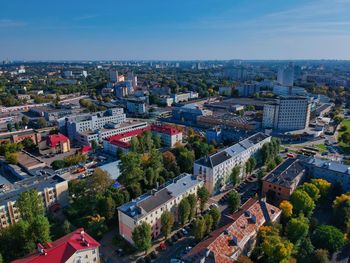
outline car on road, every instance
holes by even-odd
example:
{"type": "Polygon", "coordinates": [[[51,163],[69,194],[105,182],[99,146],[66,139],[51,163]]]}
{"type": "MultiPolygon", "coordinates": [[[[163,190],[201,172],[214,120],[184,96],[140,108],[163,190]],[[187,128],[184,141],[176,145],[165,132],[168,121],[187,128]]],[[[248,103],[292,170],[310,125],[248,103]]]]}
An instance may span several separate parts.
{"type": "Polygon", "coordinates": [[[167,247],[165,243],[161,243],[158,248],[159,251],[164,251],[168,248],[167,247]]]}
{"type": "Polygon", "coordinates": [[[184,228],[181,230],[184,235],[188,235],[190,233],[184,228]]]}

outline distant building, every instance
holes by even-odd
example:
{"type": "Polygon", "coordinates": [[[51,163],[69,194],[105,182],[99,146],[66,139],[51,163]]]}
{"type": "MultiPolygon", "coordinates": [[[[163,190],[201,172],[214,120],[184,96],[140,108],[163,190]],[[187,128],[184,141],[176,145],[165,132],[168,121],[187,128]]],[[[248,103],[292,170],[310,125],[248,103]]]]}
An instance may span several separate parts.
{"type": "Polygon", "coordinates": [[[263,196],[266,196],[269,201],[274,202],[278,202],[284,200],[289,200],[290,196],[296,189],[304,180],[306,175],[306,170],[303,166],[298,159],[288,158],[262,179],[262,192],[263,196]]]}
{"type": "Polygon", "coordinates": [[[183,121],[187,121],[196,122],[198,117],[201,116],[205,116],[212,115],[212,112],[208,110],[204,110],[199,108],[196,104],[189,104],[179,107],[173,107],[172,110],[172,117],[174,120],[183,121]]]}
{"type": "Polygon", "coordinates": [[[292,64],[285,66],[281,67],[278,69],[277,82],[282,85],[287,86],[293,86],[294,84],[294,68],[292,64]]]}
{"type": "Polygon", "coordinates": [[[261,87],[258,82],[248,82],[250,83],[246,83],[242,84],[234,89],[238,91],[238,95],[241,97],[249,97],[254,95],[255,94],[260,92],[261,88],[261,87]]]}
{"type": "Polygon", "coordinates": [[[301,95],[303,96],[307,94],[306,90],[303,88],[302,87],[286,86],[275,85],[273,88],[273,94],[277,95],[278,96],[284,96],[297,95],[301,95]]]}
{"type": "Polygon", "coordinates": [[[169,97],[171,96],[165,95],[163,95],[159,97],[159,102],[164,105],[168,107],[170,107],[173,103],[174,102],[173,98],[169,97]]]}
{"type": "Polygon", "coordinates": [[[308,128],[309,124],[310,116],[310,105],[309,101],[307,97],[295,96],[288,96],[284,97],[281,97],[274,102],[270,103],[264,105],[263,116],[263,127],[277,130],[281,131],[285,131],[300,130],[308,128]]]}
{"type": "MultiPolygon", "coordinates": [[[[262,133],[256,133],[256,134],[214,154],[208,157],[203,157],[195,161],[193,171],[194,169],[194,175],[203,180],[208,191],[212,193],[216,192],[230,181],[230,175],[234,167],[239,166],[244,170],[244,166],[248,159],[256,154],[259,149],[261,149],[264,144],[271,141],[271,137],[266,135],[262,133]]],[[[243,173],[241,171],[240,177],[243,177],[243,173]]]]}
{"type": "Polygon", "coordinates": [[[140,99],[132,98],[133,99],[129,98],[131,99],[127,99],[126,104],[127,102],[127,111],[130,113],[138,115],[142,115],[146,114],[146,103],[144,100],[140,99]]]}
{"type": "Polygon", "coordinates": [[[182,131],[181,131],[174,127],[169,125],[152,125],[151,128],[152,134],[155,136],[159,136],[161,139],[162,144],[168,147],[173,147],[178,143],[182,143],[182,131]]]}
{"type": "Polygon", "coordinates": [[[52,242],[43,245],[39,243],[37,245],[37,251],[32,254],[17,260],[13,261],[13,263],[45,263],[49,262],[56,263],[79,263],[85,262],[100,263],[99,250],[100,244],[89,235],[85,232],[83,228],[80,228],[52,242]]]}
{"type": "Polygon", "coordinates": [[[239,210],[231,215],[228,215],[227,218],[230,222],[222,227],[209,234],[209,237],[205,239],[192,248],[190,252],[185,255],[185,262],[202,263],[210,263],[215,262],[226,263],[234,263],[240,255],[245,255],[249,256],[255,246],[257,234],[260,227],[267,223],[279,222],[281,214],[281,209],[267,203],[263,200],[249,199],[239,210]]]}
{"type": "Polygon", "coordinates": [[[203,183],[190,174],[183,174],[168,183],[167,185],[158,189],[154,189],[149,192],[119,207],[118,208],[119,234],[130,243],[134,244],[132,237],[132,233],[135,228],[143,222],[148,223],[152,229],[152,238],[158,237],[161,233],[161,216],[164,211],[169,211],[174,214],[175,220],[178,221],[178,206],[182,199],[186,197],[190,194],[196,194],[198,189],[203,185],[203,183]]]}
{"type": "Polygon", "coordinates": [[[118,82],[119,81],[118,78],[118,71],[112,68],[109,70],[109,77],[110,81],[114,83],[114,82],[118,82]]]}
{"type": "Polygon", "coordinates": [[[44,107],[36,107],[30,109],[30,112],[35,114],[38,116],[43,117],[48,121],[54,121],[65,116],[71,115],[72,114],[72,110],[70,109],[62,108],[44,107]]]}
{"type": "Polygon", "coordinates": [[[219,87],[219,94],[223,96],[231,96],[233,91],[233,87],[227,86],[221,86],[223,87],[219,87]]]}

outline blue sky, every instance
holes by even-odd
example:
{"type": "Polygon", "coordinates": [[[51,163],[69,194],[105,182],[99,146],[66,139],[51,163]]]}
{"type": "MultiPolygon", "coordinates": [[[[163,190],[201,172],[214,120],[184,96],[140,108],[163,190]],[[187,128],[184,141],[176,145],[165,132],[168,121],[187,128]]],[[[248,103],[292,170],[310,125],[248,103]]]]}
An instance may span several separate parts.
{"type": "Polygon", "coordinates": [[[141,0],[84,0],[62,0],[58,1],[38,0],[0,0],[0,59],[52,60],[133,59],[238,59],[350,59],[350,0],[141,0]]]}

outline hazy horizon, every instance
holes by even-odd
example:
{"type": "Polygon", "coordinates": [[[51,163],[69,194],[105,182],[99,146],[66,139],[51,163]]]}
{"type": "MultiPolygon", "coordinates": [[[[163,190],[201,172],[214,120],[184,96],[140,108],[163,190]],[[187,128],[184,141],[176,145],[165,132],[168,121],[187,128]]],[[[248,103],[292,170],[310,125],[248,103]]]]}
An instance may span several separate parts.
{"type": "Polygon", "coordinates": [[[193,0],[170,2],[158,0],[142,1],[119,1],[107,0],[98,2],[72,1],[47,2],[42,0],[32,1],[6,1],[0,12],[0,59],[40,61],[46,61],[137,60],[229,60],[233,59],[252,60],[350,60],[350,0],[288,0],[284,1],[270,0],[263,1],[255,0],[240,1],[210,0],[197,1],[193,0]]]}

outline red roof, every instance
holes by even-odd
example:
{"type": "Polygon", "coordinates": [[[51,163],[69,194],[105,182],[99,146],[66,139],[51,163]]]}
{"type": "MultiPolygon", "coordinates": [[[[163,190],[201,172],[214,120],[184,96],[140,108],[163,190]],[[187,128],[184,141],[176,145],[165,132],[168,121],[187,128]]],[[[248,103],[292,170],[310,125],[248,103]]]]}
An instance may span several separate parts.
{"type": "Polygon", "coordinates": [[[180,131],[174,127],[169,125],[152,125],[151,128],[151,130],[155,132],[162,133],[170,135],[173,135],[181,133],[181,131],[180,131]]]}
{"type": "MultiPolygon", "coordinates": [[[[78,251],[83,250],[97,248],[101,245],[90,236],[86,233],[85,233],[83,228],[80,228],[53,242],[47,244],[44,249],[39,243],[37,246],[44,250],[42,254],[38,252],[34,254],[28,256],[24,258],[13,261],[13,263],[61,263],[65,262],[74,254],[78,251]]],[[[96,252],[96,258],[98,255],[96,252]]]]}
{"type": "Polygon", "coordinates": [[[63,143],[68,142],[68,138],[62,134],[51,134],[53,135],[48,135],[47,142],[50,147],[55,148],[57,145],[58,144],[62,142],[63,143]]]}
{"type": "Polygon", "coordinates": [[[124,138],[135,136],[136,136],[144,132],[145,131],[150,130],[150,127],[148,126],[146,127],[141,129],[137,129],[132,131],[119,134],[109,137],[108,140],[110,143],[114,141],[119,141],[124,138]]]}
{"type": "Polygon", "coordinates": [[[92,148],[90,145],[85,145],[87,146],[83,146],[81,149],[82,152],[85,153],[89,152],[92,148]]]}

